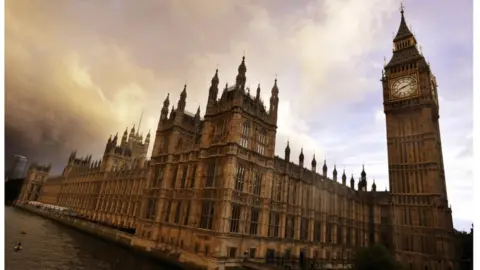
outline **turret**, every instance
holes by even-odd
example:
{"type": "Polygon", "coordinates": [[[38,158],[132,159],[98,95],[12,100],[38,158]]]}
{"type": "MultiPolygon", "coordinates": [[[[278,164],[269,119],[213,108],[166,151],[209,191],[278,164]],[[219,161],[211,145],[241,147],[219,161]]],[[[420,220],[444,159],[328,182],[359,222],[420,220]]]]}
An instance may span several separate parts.
{"type": "Polygon", "coordinates": [[[366,191],[367,186],[366,171],[365,173],[364,165],[362,165],[361,179],[360,180],[362,184],[363,189],[365,189],[366,191]]]}
{"type": "Polygon", "coordinates": [[[354,191],[355,187],[355,184],[353,174],[352,175],[350,181],[350,185],[351,189],[353,189],[354,191]]]}
{"type": "MultiPolygon", "coordinates": [[[[69,157],[69,163],[74,161],[76,157],[76,151],[72,151],[69,157]]],[[[107,146],[108,148],[108,144],[107,142],[107,146]]]]}
{"type": "Polygon", "coordinates": [[[130,131],[129,137],[128,139],[131,146],[134,143],[135,139],[135,126],[134,124],[130,131]]]}
{"type": "Polygon", "coordinates": [[[256,95],[255,99],[257,103],[258,104],[260,100],[260,94],[261,90],[260,88],[260,84],[258,84],[257,88],[256,95]]]}
{"type": "Polygon", "coordinates": [[[169,96],[169,92],[163,103],[163,106],[161,111],[160,122],[161,123],[167,119],[168,115],[168,110],[170,105],[169,96]]]}
{"type": "Polygon", "coordinates": [[[150,129],[148,133],[146,136],[145,142],[146,148],[148,148],[150,141],[151,136],[150,131],[150,129]]]}
{"type": "Polygon", "coordinates": [[[129,128],[126,128],[123,134],[121,144],[123,146],[127,143],[128,129],[129,128]]]}
{"type": "Polygon", "coordinates": [[[195,121],[197,121],[197,123],[200,119],[200,106],[199,106],[195,115],[195,121]]]}
{"type": "Polygon", "coordinates": [[[315,153],[313,156],[313,158],[311,163],[312,169],[313,170],[311,171],[316,172],[316,168],[317,164],[315,157],[315,153]]]}
{"type": "Polygon", "coordinates": [[[299,163],[300,167],[304,168],[303,167],[304,163],[304,159],[303,148],[301,148],[301,151],[299,157],[299,163]]]}
{"type": "Polygon", "coordinates": [[[322,170],[323,176],[326,180],[327,176],[327,173],[328,169],[326,164],[326,160],[325,158],[323,167],[322,170]]]}
{"type": "Polygon", "coordinates": [[[244,91],[245,90],[246,78],[246,73],[247,69],[245,63],[245,56],[243,56],[242,61],[238,68],[238,73],[236,79],[236,90],[244,91]]]}
{"type": "Polygon", "coordinates": [[[376,186],[374,178],[373,181],[371,189],[373,192],[376,192],[376,186]]]}
{"type": "Polygon", "coordinates": [[[289,161],[290,159],[290,152],[289,141],[287,141],[287,145],[285,149],[285,160],[288,164],[290,161],[289,161]]]}
{"type": "Polygon", "coordinates": [[[333,181],[337,181],[337,174],[338,174],[336,169],[336,165],[334,165],[333,176],[333,181]]]}
{"type": "Polygon", "coordinates": [[[218,73],[218,69],[217,69],[211,81],[211,85],[209,90],[209,94],[207,103],[207,107],[208,107],[216,103],[217,98],[218,94],[218,88],[219,82],[218,73]]]}
{"type": "Polygon", "coordinates": [[[269,114],[272,119],[272,120],[275,124],[277,121],[278,114],[278,110],[279,96],[278,98],[279,90],[277,84],[277,79],[275,79],[274,84],[271,91],[269,114]]]}
{"type": "Polygon", "coordinates": [[[342,185],[346,185],[347,175],[346,177],[345,170],[343,170],[342,179],[342,185]]]}
{"type": "Polygon", "coordinates": [[[117,146],[118,136],[118,132],[117,132],[112,141],[112,145],[110,146],[115,147],[117,146]]]}
{"type": "Polygon", "coordinates": [[[187,95],[186,90],[187,85],[185,83],[183,91],[181,92],[179,101],[178,102],[177,111],[179,112],[183,112],[185,111],[186,103],[186,99],[187,95]]]}
{"type": "Polygon", "coordinates": [[[170,114],[169,118],[172,119],[174,119],[175,115],[175,108],[173,105],[170,112],[170,114]]]}

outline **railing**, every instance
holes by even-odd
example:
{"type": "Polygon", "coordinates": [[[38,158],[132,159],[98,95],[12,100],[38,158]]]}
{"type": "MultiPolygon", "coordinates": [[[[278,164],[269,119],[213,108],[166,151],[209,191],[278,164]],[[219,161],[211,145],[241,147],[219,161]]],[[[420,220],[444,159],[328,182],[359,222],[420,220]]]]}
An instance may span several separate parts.
{"type": "Polygon", "coordinates": [[[249,262],[257,264],[263,264],[266,266],[271,266],[277,269],[300,269],[304,270],[323,269],[334,269],[341,270],[351,269],[351,264],[350,260],[346,259],[336,259],[314,258],[308,258],[300,259],[302,258],[293,257],[287,258],[289,257],[276,257],[266,258],[264,263],[259,262],[258,260],[254,260],[246,258],[244,262],[249,262]]]}

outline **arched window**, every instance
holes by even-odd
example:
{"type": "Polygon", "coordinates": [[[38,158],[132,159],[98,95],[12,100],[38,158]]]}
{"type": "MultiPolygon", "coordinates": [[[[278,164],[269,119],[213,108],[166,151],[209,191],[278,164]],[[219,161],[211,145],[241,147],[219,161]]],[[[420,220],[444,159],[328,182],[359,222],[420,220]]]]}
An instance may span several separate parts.
{"type": "Polygon", "coordinates": [[[265,130],[261,130],[258,134],[257,143],[257,152],[262,155],[266,154],[265,153],[266,135],[266,134],[265,130]]]}
{"type": "Polygon", "coordinates": [[[183,141],[181,137],[178,142],[176,148],[178,149],[176,150],[181,150],[181,149],[183,145],[183,141]]]}
{"type": "Polygon", "coordinates": [[[250,129],[249,123],[245,121],[242,127],[242,131],[240,141],[240,145],[245,148],[248,148],[248,144],[250,129]]]}

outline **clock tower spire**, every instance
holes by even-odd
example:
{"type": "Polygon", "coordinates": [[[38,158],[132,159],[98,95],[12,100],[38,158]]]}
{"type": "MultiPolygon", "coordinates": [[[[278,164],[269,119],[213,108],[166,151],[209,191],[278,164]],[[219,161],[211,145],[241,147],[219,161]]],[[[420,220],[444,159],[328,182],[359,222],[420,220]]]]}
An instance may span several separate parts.
{"type": "Polygon", "coordinates": [[[439,108],[436,91],[436,80],[427,62],[417,48],[417,41],[407,25],[402,4],[400,25],[397,33],[393,40],[393,55],[382,73],[382,80],[384,103],[384,110],[386,117],[388,160],[390,194],[392,198],[392,229],[393,247],[397,259],[406,265],[408,269],[453,269],[453,227],[451,211],[448,205],[439,123],[439,108]]]}

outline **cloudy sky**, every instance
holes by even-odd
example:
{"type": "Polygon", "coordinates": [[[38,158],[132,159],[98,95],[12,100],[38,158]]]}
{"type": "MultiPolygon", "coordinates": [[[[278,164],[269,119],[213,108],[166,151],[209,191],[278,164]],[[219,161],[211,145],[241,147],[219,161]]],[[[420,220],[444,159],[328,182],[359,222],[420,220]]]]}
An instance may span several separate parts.
{"type": "MultiPolygon", "coordinates": [[[[293,155],[297,156],[302,146],[308,160],[314,153],[322,159],[326,157],[328,165],[358,176],[364,163],[370,184],[374,178],[381,191],[387,187],[387,157],[380,77],[385,57],[388,61],[392,53],[392,38],[400,23],[399,1],[371,0],[293,0],[213,0],[205,1],[187,0],[137,1],[117,0],[91,1],[7,0],[5,8],[6,24],[6,156],[19,153],[39,162],[52,162],[55,170],[60,172],[71,150],[77,149],[80,154],[92,153],[95,159],[100,158],[108,136],[138,122],[140,115],[144,110],[143,133],[155,128],[165,96],[170,92],[172,104],[176,103],[184,84],[188,85],[187,110],[195,111],[199,104],[204,112],[210,80],[218,66],[221,85],[233,82],[242,56],[245,52],[247,67],[247,83],[254,87],[260,82],[262,89],[262,97],[267,103],[274,78],[278,76],[280,95],[277,153],[282,156],[286,141],[290,140],[293,155]]],[[[472,203],[472,79],[472,59],[473,43],[472,0],[463,0],[413,1],[404,1],[406,19],[432,66],[439,85],[442,138],[449,195],[457,228],[468,229],[472,220],[468,206],[472,203]]]]}

